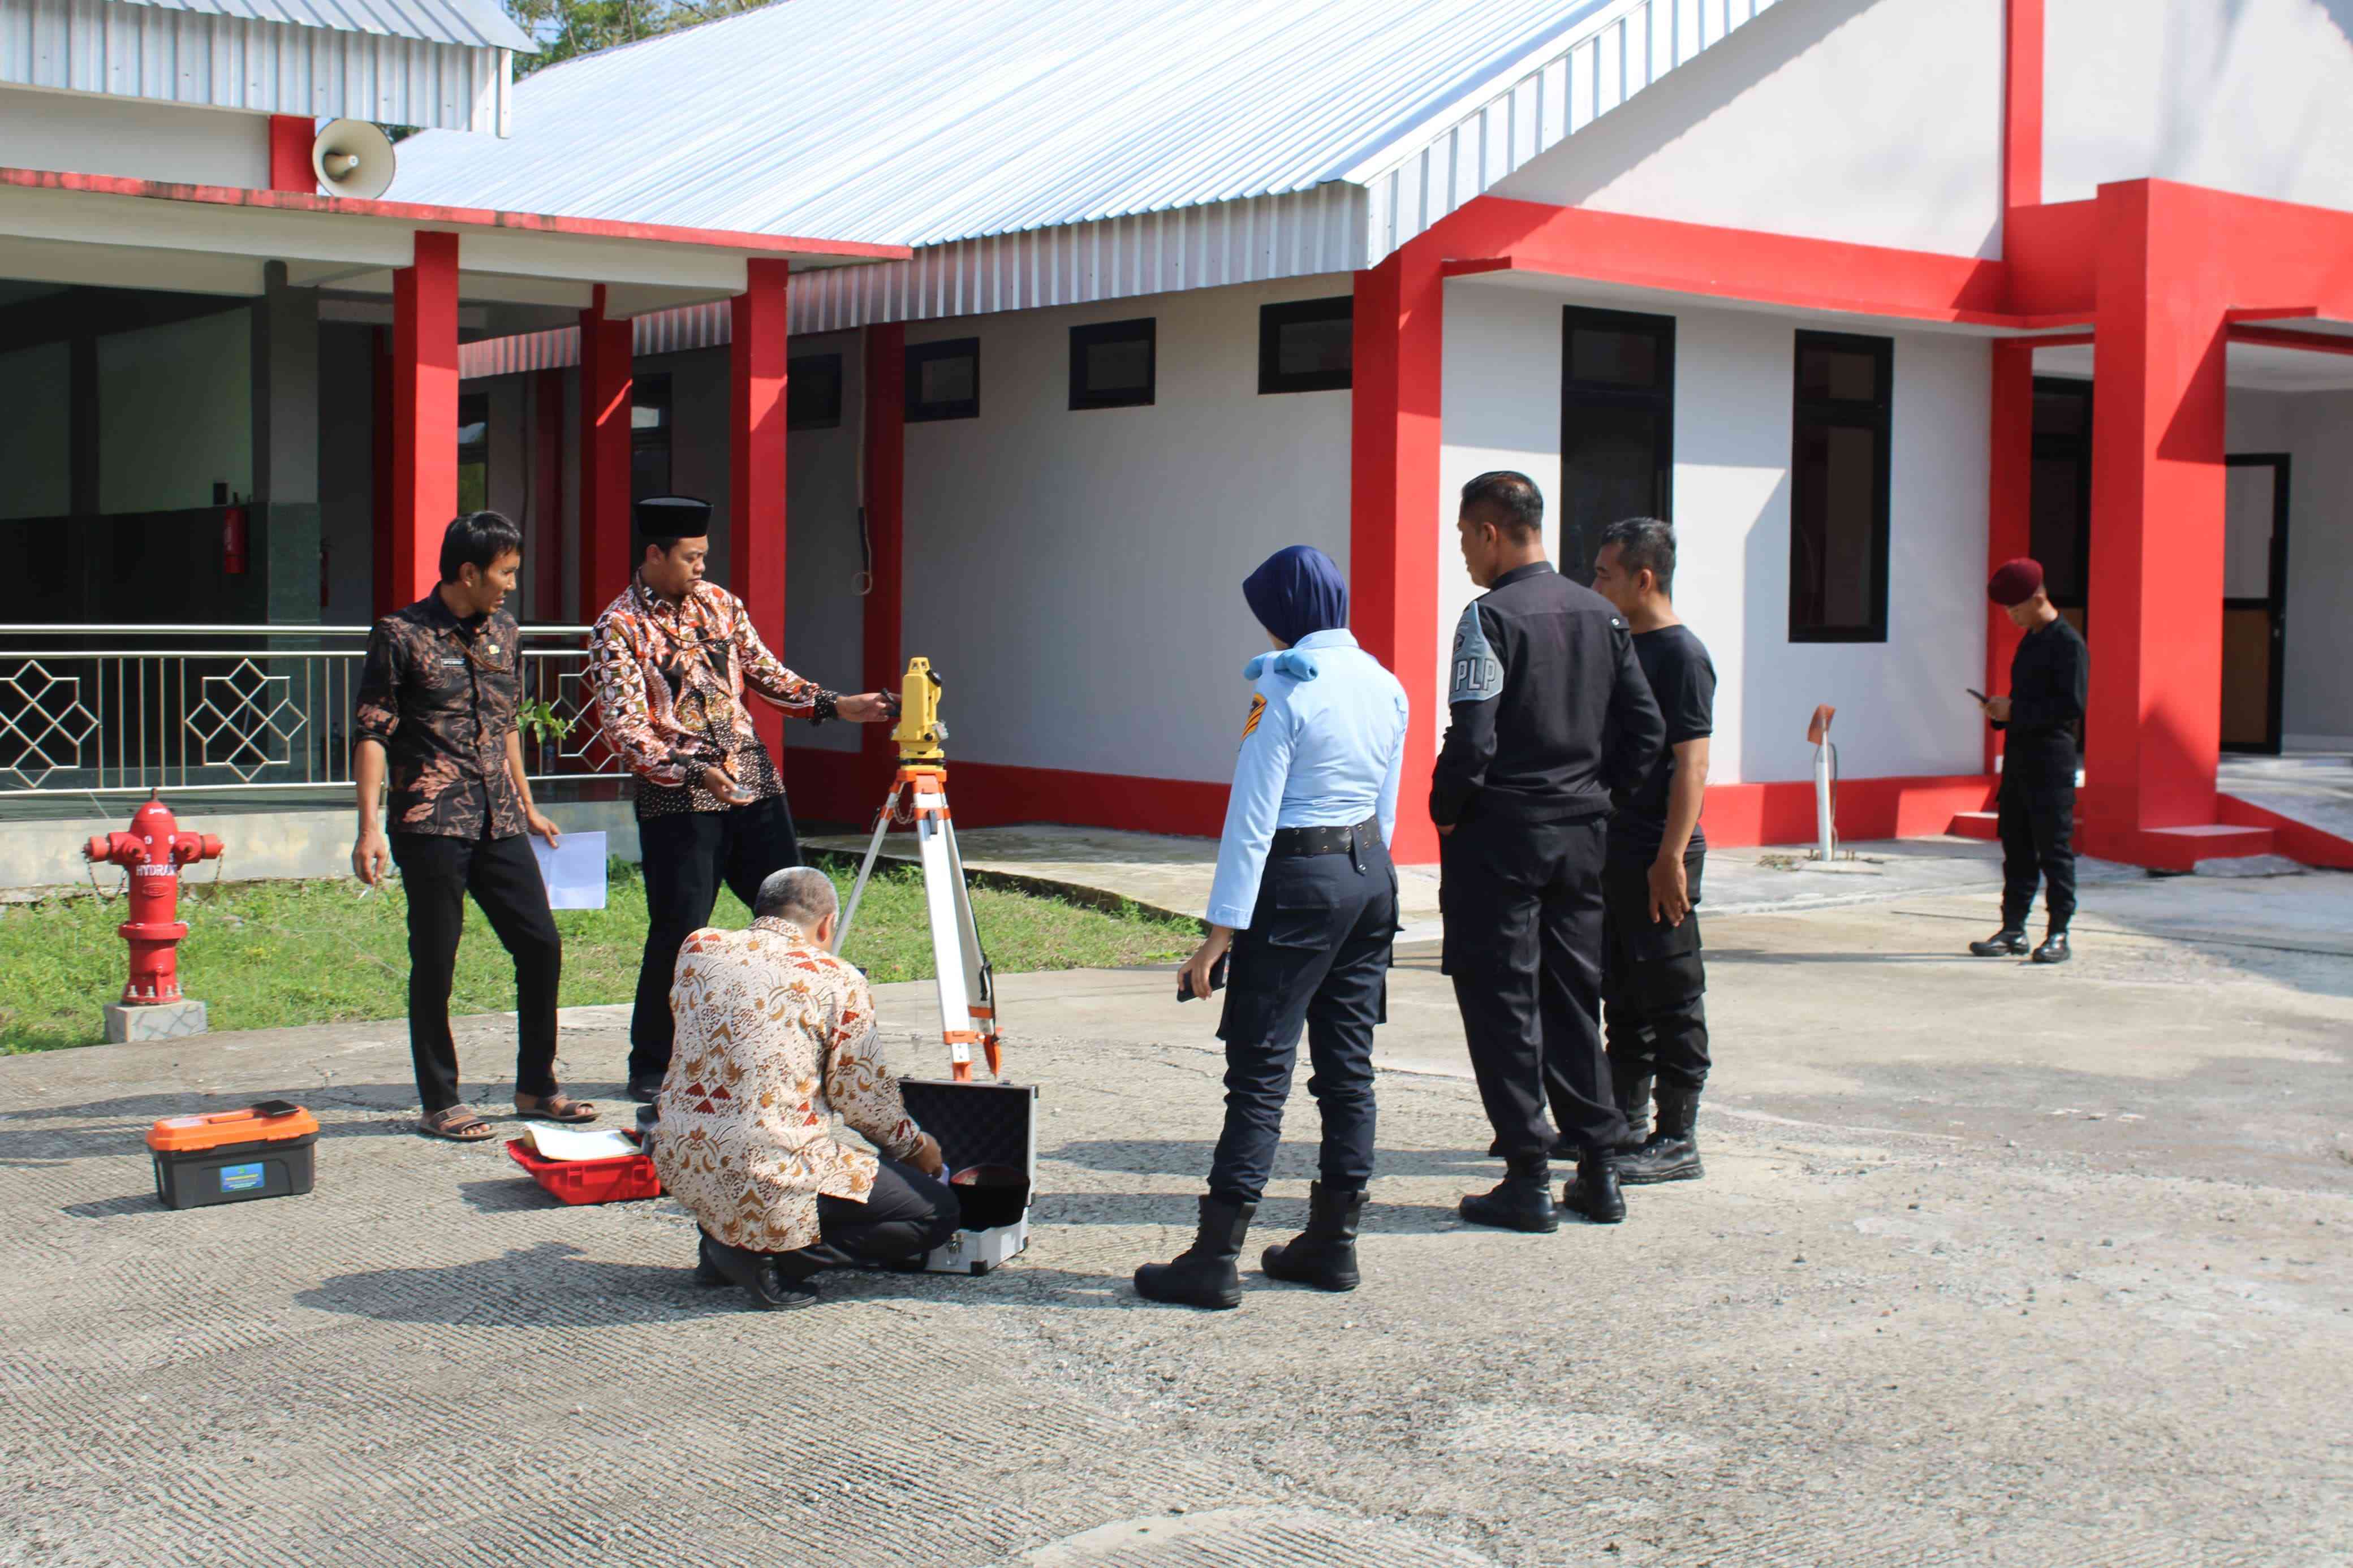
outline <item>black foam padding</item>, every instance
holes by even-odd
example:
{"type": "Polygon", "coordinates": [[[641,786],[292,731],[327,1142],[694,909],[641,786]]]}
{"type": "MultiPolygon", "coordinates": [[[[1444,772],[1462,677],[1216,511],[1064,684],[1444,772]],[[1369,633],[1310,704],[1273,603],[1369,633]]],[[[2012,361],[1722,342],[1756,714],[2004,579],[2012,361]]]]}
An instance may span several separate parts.
{"type": "Polygon", "coordinates": [[[921,1130],[937,1139],[947,1168],[952,1172],[976,1165],[1002,1165],[1027,1172],[1037,1091],[1034,1086],[911,1079],[901,1080],[901,1092],[908,1112],[921,1130]]]}

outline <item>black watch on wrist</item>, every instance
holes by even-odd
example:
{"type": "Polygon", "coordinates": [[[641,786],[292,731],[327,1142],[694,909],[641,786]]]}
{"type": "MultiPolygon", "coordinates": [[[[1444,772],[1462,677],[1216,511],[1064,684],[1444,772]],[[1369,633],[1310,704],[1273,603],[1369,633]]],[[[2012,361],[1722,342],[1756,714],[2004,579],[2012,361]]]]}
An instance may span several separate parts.
{"type": "Polygon", "coordinates": [[[819,688],[816,696],[810,721],[813,725],[838,718],[838,709],[840,693],[819,688]]]}

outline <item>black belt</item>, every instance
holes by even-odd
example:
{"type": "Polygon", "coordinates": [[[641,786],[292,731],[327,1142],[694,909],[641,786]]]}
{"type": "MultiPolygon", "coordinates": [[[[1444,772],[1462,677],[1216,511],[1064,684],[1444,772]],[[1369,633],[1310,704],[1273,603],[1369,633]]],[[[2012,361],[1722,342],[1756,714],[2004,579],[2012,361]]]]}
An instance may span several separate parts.
{"type": "Polygon", "coordinates": [[[1378,840],[1378,819],[1374,817],[1351,826],[1309,826],[1279,828],[1273,833],[1269,852],[1270,858],[1282,858],[1347,853],[1378,840]]]}

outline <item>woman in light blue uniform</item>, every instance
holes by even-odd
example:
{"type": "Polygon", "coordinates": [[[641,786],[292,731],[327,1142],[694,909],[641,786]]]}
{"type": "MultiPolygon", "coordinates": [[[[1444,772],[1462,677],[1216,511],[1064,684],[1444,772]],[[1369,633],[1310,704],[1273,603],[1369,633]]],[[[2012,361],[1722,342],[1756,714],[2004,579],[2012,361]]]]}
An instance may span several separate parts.
{"type": "Polygon", "coordinates": [[[1208,995],[1219,963],[1230,955],[1230,979],[1219,1033],[1227,1045],[1227,1112],[1193,1246],[1171,1262],[1141,1267],[1134,1282],[1145,1297],[1209,1309],[1240,1305],[1238,1258],[1273,1161],[1303,1026],[1314,1069],[1309,1085],[1323,1117],[1321,1178],[1311,1189],[1311,1222],[1303,1237],[1264,1251],[1261,1268],[1273,1278],[1346,1291],[1359,1283],[1354,1246],[1375,1150],[1372,1033],[1385,1018],[1386,981],[1397,919],[1397,882],[1388,847],[1393,834],[1409,706],[1401,686],[1347,631],[1347,586],[1336,565],[1319,550],[1295,545],[1271,556],[1244,584],[1244,596],[1277,649],[1250,660],[1243,674],[1256,688],[1243,731],[1209,908],[1209,935],[1185,967],[1179,994],[1208,995]]]}

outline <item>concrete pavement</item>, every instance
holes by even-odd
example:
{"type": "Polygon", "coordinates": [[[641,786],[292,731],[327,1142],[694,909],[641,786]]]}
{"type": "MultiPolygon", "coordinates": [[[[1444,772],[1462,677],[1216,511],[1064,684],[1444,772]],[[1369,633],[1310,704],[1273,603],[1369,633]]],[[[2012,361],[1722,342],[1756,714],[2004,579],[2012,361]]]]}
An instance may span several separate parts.
{"type": "MultiPolygon", "coordinates": [[[[418,1141],[398,1027],[290,1031],[0,1059],[1,1563],[1168,1564],[2334,1564],[2352,1555],[2353,1135],[2345,1130],[2353,1037],[2353,879],[2319,874],[2252,882],[2140,881],[2095,890],[2066,971],[1955,956],[1989,922],[1981,893],[1714,921],[1712,1002],[1721,1063],[1704,1118],[1706,1180],[1632,1193],[1629,1225],[1530,1238],[1461,1228],[1452,1201],[1495,1176],[1447,988],[1427,947],[1403,954],[1381,1043],[1382,1156],[1357,1294],[1333,1298],[1249,1278],[1241,1311],[1208,1316],[1137,1302],[1127,1272],[1183,1245],[1219,1112],[1213,1018],[1171,1002],[1166,971],[1018,975],[1003,984],[1013,1072],[1041,1085],[1042,1188],[1031,1252],[987,1279],[848,1278],[812,1312],[764,1316],[688,1281],[691,1231],[669,1201],[567,1210],[543,1197],[498,1152],[418,1141]],[[282,1093],[326,1123],[314,1195],[175,1215],[153,1206],[139,1133],[156,1116],[282,1093]]],[[[617,1009],[571,1018],[564,1069],[575,1090],[611,1095],[624,1048],[617,1009]]],[[[884,994],[902,1067],[937,1071],[926,986],[884,994]]],[[[1293,1137],[1251,1247],[1300,1221],[1313,1145],[1293,1137]]],[[[467,1024],[466,1061],[490,1069],[511,1024],[467,1024]]]]}

